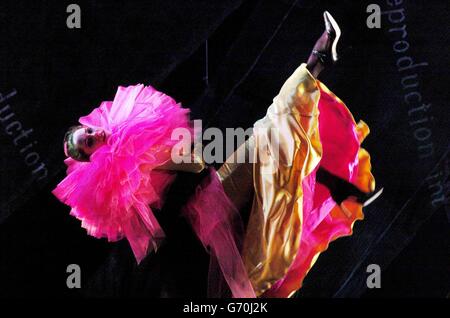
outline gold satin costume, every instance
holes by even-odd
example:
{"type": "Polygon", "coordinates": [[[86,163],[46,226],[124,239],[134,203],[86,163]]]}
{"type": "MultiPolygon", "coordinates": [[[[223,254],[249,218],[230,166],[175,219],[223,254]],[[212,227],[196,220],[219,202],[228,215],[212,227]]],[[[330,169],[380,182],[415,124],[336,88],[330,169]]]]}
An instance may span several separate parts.
{"type": "MultiPolygon", "coordinates": [[[[344,104],[320,82],[314,78],[306,68],[306,64],[302,64],[286,81],[268,109],[266,116],[255,123],[253,136],[236,151],[218,171],[219,176],[226,192],[238,209],[243,207],[247,201],[252,199],[249,193],[254,193],[250,216],[246,231],[242,255],[250,280],[257,296],[261,295],[272,287],[275,282],[284,277],[297,254],[303,251],[299,249],[302,233],[303,213],[303,197],[302,180],[318,166],[322,156],[322,145],[320,140],[318,123],[319,113],[318,104],[320,96],[319,86],[331,94],[348,111],[344,104]],[[234,163],[237,154],[249,158],[253,156],[253,163],[234,163]],[[272,128],[278,133],[271,135],[272,128]],[[279,153],[278,157],[274,158],[274,153],[279,153]]],[[[370,170],[370,157],[362,147],[359,151],[359,170],[356,185],[362,192],[370,192],[374,190],[375,182],[370,170]]],[[[353,217],[352,222],[357,219],[362,219],[362,208],[361,204],[346,200],[330,212],[335,216],[353,217]]],[[[362,120],[356,125],[360,142],[370,132],[367,126],[362,120]]],[[[290,296],[301,286],[301,277],[289,287],[286,296],[290,296]]],[[[313,260],[327,247],[322,245],[313,260]]]]}

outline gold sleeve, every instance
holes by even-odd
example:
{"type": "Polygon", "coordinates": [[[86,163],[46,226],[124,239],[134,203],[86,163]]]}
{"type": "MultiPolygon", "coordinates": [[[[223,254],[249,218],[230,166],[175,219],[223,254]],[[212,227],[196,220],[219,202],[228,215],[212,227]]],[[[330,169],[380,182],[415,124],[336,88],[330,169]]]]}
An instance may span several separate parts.
{"type": "Polygon", "coordinates": [[[194,151],[191,154],[191,162],[187,163],[181,162],[183,163],[176,163],[171,160],[172,159],[169,160],[165,163],[157,168],[158,169],[162,170],[181,171],[195,173],[199,173],[205,169],[206,165],[201,155],[197,155],[194,151]]]}

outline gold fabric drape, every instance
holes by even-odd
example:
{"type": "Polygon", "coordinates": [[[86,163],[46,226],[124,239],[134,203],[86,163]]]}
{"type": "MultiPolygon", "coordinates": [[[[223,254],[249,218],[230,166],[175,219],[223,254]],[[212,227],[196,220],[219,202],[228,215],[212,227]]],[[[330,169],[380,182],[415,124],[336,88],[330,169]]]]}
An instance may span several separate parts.
{"type": "MultiPolygon", "coordinates": [[[[342,101],[326,88],[324,84],[315,79],[306,68],[306,64],[302,64],[286,81],[268,109],[266,116],[255,123],[253,136],[236,151],[218,171],[226,193],[239,210],[247,201],[254,199],[245,235],[242,257],[251,282],[258,297],[272,287],[274,283],[285,276],[298,253],[302,252],[300,246],[303,222],[303,195],[302,181],[319,165],[322,155],[322,146],[319,133],[319,111],[318,107],[321,90],[331,96],[353,120],[359,141],[362,142],[369,132],[368,126],[361,120],[357,125],[342,101]],[[245,163],[236,163],[236,158],[246,158],[245,163]]],[[[367,151],[361,148],[358,153],[359,163],[358,173],[353,184],[366,193],[374,190],[375,182],[371,172],[370,157],[367,151]]],[[[337,220],[344,218],[349,226],[350,233],[355,220],[363,218],[361,203],[346,199],[330,211],[330,217],[337,220]]],[[[306,272],[291,277],[276,295],[290,296],[300,285],[306,272]]],[[[316,246],[316,255],[311,262],[309,268],[313,265],[318,255],[326,249],[327,245],[316,246]]]]}
{"type": "Polygon", "coordinates": [[[252,208],[244,242],[243,257],[250,279],[258,296],[271,287],[273,283],[284,276],[295,257],[299,247],[302,231],[302,211],[303,201],[302,180],[319,164],[322,153],[318,125],[318,104],[320,93],[316,81],[307,69],[305,64],[301,64],[285,83],[269,108],[265,117],[254,124],[255,147],[254,180],[255,193],[252,208]],[[278,149],[272,149],[274,145],[278,145],[278,149]],[[275,158],[277,151],[279,155],[275,158]]]}

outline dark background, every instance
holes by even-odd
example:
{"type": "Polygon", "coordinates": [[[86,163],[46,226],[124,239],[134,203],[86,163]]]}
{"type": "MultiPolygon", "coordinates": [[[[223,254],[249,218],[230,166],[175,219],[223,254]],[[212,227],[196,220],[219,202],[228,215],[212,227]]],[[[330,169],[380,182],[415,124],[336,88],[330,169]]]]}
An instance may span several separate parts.
{"type": "Polygon", "coordinates": [[[87,236],[76,219],[68,215],[69,209],[49,193],[65,175],[62,138],[66,129],[105,100],[112,100],[117,86],[141,83],[150,84],[170,95],[192,110],[192,117],[215,127],[249,127],[262,116],[285,80],[301,62],[306,60],[315,41],[323,31],[322,11],[329,10],[340,24],[343,34],[338,49],[342,57],[337,65],[321,74],[320,79],[347,103],[356,119],[365,119],[372,131],[363,145],[371,154],[377,184],[384,187],[384,195],[365,210],[365,220],[354,225],[354,235],[332,243],[307,276],[298,297],[447,297],[449,290],[450,250],[448,204],[450,160],[449,156],[448,77],[449,53],[448,21],[450,16],[449,1],[405,1],[392,8],[385,1],[352,1],[232,0],[210,1],[153,0],[149,1],[77,1],[81,8],[81,29],[69,29],[66,25],[68,1],[2,1],[0,5],[0,92],[3,96],[15,89],[18,94],[0,105],[1,110],[7,103],[25,129],[34,129],[29,139],[48,171],[47,177],[37,181],[2,122],[0,134],[0,297],[96,297],[119,296],[146,297],[205,296],[208,264],[208,257],[178,210],[202,176],[181,174],[171,189],[165,208],[157,213],[168,238],[158,253],[148,256],[140,266],[136,265],[127,241],[110,243],[87,236]],[[432,105],[428,111],[430,138],[434,151],[430,157],[421,158],[408,110],[396,61],[405,54],[418,63],[429,63],[408,74],[416,74],[423,101],[432,105]],[[378,3],[382,10],[404,9],[405,21],[394,24],[383,14],[381,29],[369,29],[366,25],[368,3],[378,3]],[[80,264],[82,272],[82,289],[70,291],[66,286],[66,266],[73,263],[80,264]],[[382,270],[381,289],[370,290],[366,288],[367,264],[379,264],[382,270]],[[409,48],[405,53],[396,53],[392,47],[401,35],[388,29],[406,25],[409,48]],[[208,47],[208,80],[206,80],[206,47],[208,47]],[[446,194],[446,200],[433,200],[446,194]]]}

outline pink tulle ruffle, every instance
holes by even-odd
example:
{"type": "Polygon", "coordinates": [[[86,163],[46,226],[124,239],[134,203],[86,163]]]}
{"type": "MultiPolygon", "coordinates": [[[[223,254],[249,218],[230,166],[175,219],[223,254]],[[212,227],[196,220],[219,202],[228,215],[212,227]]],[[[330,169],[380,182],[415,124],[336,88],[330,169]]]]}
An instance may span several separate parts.
{"type": "Polygon", "coordinates": [[[208,295],[211,297],[222,297],[224,291],[221,282],[224,278],[234,298],[252,298],[256,297],[240,254],[240,247],[242,242],[243,226],[238,210],[228,198],[224,191],[223,187],[215,170],[211,168],[208,177],[197,187],[195,195],[191,198],[184,209],[184,213],[190,222],[195,232],[205,248],[209,250],[211,260],[211,264],[209,274],[209,283],[208,295]]]}
{"type": "Polygon", "coordinates": [[[152,212],[152,208],[161,208],[165,191],[174,178],[174,173],[155,169],[169,160],[171,149],[179,141],[171,139],[172,131],[177,128],[185,128],[190,130],[188,110],[182,108],[173,99],[150,86],[136,85],[137,86],[119,87],[113,102],[104,102],[88,115],[80,118],[79,123],[92,128],[102,128],[110,134],[106,143],[92,154],[89,162],[79,162],[67,157],[65,161],[67,168],[67,177],[59,183],[52,193],[60,200],[71,207],[71,214],[82,221],[82,225],[90,235],[99,238],[107,238],[110,242],[124,238],[128,240],[138,263],[153,249],[156,249],[164,235],[163,231],[152,212]]]}

